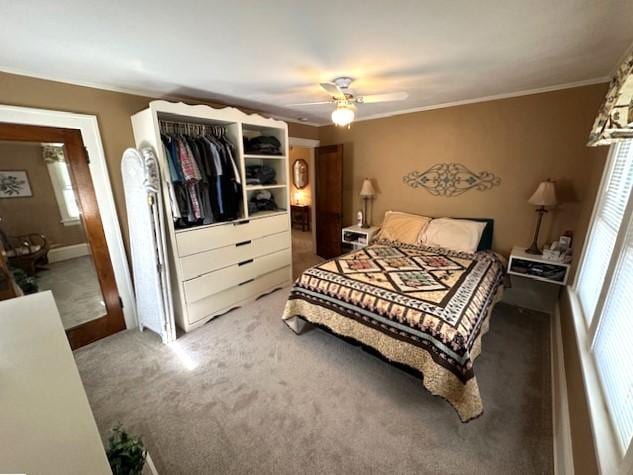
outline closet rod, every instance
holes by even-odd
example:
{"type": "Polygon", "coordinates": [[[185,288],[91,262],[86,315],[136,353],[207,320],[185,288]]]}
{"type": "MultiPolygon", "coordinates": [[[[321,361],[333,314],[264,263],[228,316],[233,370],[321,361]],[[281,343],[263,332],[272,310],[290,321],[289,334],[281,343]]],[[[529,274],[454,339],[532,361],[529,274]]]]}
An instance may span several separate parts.
{"type": "Polygon", "coordinates": [[[209,133],[216,136],[223,136],[225,132],[225,126],[199,123],[183,122],[164,120],[159,120],[159,124],[162,131],[167,133],[171,132],[192,135],[203,135],[209,133]]]}

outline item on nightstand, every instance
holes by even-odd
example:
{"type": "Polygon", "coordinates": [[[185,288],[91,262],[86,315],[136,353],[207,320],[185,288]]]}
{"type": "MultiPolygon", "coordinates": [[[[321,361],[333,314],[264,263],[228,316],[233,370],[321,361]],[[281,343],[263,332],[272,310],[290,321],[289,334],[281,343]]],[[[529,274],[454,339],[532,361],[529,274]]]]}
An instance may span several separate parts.
{"type": "Polygon", "coordinates": [[[294,199],[295,203],[293,203],[297,206],[304,206],[304,203],[302,203],[303,199],[303,191],[301,190],[297,190],[294,194],[294,199]]]}
{"type": "MultiPolygon", "coordinates": [[[[549,248],[545,248],[542,253],[543,259],[550,260],[556,262],[570,262],[572,254],[571,253],[571,248],[567,247],[567,245],[563,245],[560,241],[556,241],[551,244],[549,248]]],[[[563,239],[563,237],[560,238],[563,239]]]]}
{"type": "Polygon", "coordinates": [[[571,240],[572,240],[571,236],[565,235],[564,235],[559,238],[559,247],[565,252],[566,252],[571,249],[571,240]]]}
{"type": "Polygon", "coordinates": [[[357,224],[358,226],[362,226],[363,222],[363,217],[364,215],[362,211],[358,211],[357,214],[357,224]]]}
{"type": "Polygon", "coordinates": [[[368,218],[368,201],[375,196],[375,191],[371,181],[368,177],[364,179],[361,189],[360,194],[364,202],[363,219],[361,226],[363,228],[369,228],[370,226],[368,218]]]}
{"type": "Polygon", "coordinates": [[[548,206],[555,206],[557,203],[554,182],[548,179],[547,181],[541,182],[535,192],[528,201],[531,204],[537,206],[536,212],[538,213],[537,224],[534,235],[532,244],[524,251],[530,254],[541,254],[541,251],[538,246],[538,238],[543,215],[548,212],[546,208],[548,206]]]}

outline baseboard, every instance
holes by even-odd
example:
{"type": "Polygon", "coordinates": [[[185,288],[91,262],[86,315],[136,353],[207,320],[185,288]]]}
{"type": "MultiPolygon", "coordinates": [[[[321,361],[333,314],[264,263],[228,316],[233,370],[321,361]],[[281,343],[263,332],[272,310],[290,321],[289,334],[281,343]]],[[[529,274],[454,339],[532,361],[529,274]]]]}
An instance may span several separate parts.
{"type": "Polygon", "coordinates": [[[90,254],[90,248],[87,242],[78,244],[66,246],[50,249],[48,253],[48,261],[51,263],[62,261],[78,257],[84,256],[90,254]]]}
{"type": "Polygon", "coordinates": [[[554,473],[558,475],[574,475],[573,455],[567,387],[563,351],[559,306],[557,304],[551,318],[551,370],[552,392],[552,402],[554,473]]]}

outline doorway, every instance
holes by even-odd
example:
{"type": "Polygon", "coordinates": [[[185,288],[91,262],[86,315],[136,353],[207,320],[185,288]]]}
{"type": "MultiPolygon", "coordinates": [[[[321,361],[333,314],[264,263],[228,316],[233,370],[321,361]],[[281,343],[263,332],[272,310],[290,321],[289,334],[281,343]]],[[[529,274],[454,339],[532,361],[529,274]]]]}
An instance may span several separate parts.
{"type": "Polygon", "coordinates": [[[89,168],[87,153],[79,130],[71,129],[0,123],[0,239],[11,274],[24,294],[48,290],[53,293],[61,318],[72,348],[74,349],[125,328],[122,307],[89,168]]]}
{"type": "Polygon", "coordinates": [[[315,155],[315,176],[316,240],[316,253],[323,258],[328,259],[340,256],[343,252],[342,245],[343,200],[343,144],[317,147],[315,155]]]}
{"type": "Polygon", "coordinates": [[[293,139],[291,139],[288,164],[289,168],[288,173],[290,186],[290,190],[293,266],[293,278],[295,279],[306,269],[324,260],[316,255],[316,247],[314,221],[315,223],[314,190],[314,146],[319,145],[317,140],[315,144],[303,143],[299,145],[292,144],[293,139]]]}

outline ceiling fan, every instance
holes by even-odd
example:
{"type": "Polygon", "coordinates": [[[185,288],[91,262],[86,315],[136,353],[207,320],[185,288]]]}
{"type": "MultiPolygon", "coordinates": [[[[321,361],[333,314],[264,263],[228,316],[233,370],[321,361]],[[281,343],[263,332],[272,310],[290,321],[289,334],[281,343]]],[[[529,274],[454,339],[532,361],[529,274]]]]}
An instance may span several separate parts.
{"type": "Polygon", "coordinates": [[[333,123],[339,126],[347,126],[355,119],[356,104],[364,104],[405,100],[409,94],[405,92],[398,92],[360,96],[356,94],[349,88],[354,79],[347,77],[339,77],[330,82],[319,83],[323,90],[330,95],[331,99],[327,101],[313,102],[308,103],[292,104],[289,106],[306,106],[326,104],[335,104],[336,107],[331,116],[333,123]]]}

